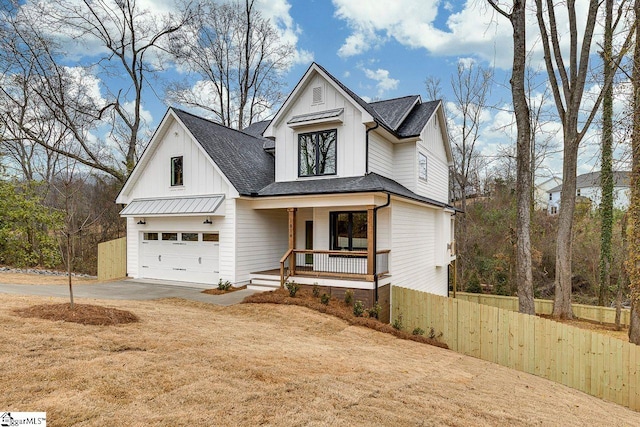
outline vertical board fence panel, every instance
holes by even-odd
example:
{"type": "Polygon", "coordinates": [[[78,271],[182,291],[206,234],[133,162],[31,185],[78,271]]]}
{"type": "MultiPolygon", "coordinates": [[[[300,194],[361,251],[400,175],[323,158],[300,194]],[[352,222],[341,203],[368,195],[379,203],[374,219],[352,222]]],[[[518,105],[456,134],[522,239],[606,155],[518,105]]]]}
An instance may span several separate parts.
{"type": "MultiPolygon", "coordinates": [[[[514,311],[518,311],[519,305],[517,297],[457,292],[455,297],[463,300],[481,304],[484,304],[503,309],[514,311]]],[[[574,316],[581,319],[604,323],[615,324],[615,308],[593,306],[578,304],[572,304],[574,316]]],[[[553,307],[553,301],[548,300],[534,299],[535,308],[536,314],[551,315],[553,307]]],[[[621,309],[621,325],[625,326],[629,326],[630,318],[630,311],[627,309],[621,309]]]]}
{"type": "MultiPolygon", "coordinates": [[[[418,327],[434,334],[452,350],[545,378],[560,383],[603,399],[617,403],[638,411],[640,407],[640,347],[605,335],[538,317],[521,314],[514,310],[513,302],[503,297],[496,300],[499,307],[494,306],[491,299],[473,297],[468,299],[483,302],[483,304],[458,298],[454,299],[394,286],[392,290],[393,308],[393,320],[403,315],[405,331],[418,327]]],[[[601,318],[607,323],[611,312],[581,307],[577,310],[581,315],[601,318]]],[[[536,310],[550,310],[550,305],[536,300],[536,310]]]]}
{"type": "Polygon", "coordinates": [[[98,280],[109,280],[122,278],[126,277],[126,237],[121,238],[105,242],[98,244],[98,280]]]}

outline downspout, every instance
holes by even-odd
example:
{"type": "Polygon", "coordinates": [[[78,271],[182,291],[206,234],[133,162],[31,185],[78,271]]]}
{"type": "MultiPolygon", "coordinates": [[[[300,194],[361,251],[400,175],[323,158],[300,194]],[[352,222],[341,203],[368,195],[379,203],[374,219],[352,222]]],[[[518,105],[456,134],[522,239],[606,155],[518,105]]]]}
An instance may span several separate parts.
{"type": "Polygon", "coordinates": [[[374,281],[375,297],[375,303],[379,302],[378,301],[378,284],[377,261],[377,211],[382,208],[389,206],[391,197],[390,193],[387,193],[387,200],[385,204],[378,206],[374,207],[373,212],[374,227],[373,246],[374,255],[373,260],[374,281]]]}
{"type": "Polygon", "coordinates": [[[366,153],[365,160],[365,174],[369,174],[369,132],[378,128],[379,124],[376,120],[375,122],[375,126],[371,128],[366,129],[365,146],[365,155],[366,153]]]}

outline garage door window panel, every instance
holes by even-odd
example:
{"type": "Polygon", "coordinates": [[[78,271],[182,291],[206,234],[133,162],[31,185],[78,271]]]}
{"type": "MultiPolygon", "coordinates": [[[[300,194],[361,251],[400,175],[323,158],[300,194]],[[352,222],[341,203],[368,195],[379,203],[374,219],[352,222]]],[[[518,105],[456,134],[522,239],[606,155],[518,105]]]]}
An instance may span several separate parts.
{"type": "Polygon", "coordinates": [[[203,233],[203,242],[219,242],[219,234],[217,233],[203,233]]]}
{"type": "Polygon", "coordinates": [[[181,240],[187,242],[198,242],[198,233],[181,233],[181,240]]]}
{"type": "Polygon", "coordinates": [[[165,241],[177,241],[178,239],[178,234],[176,233],[162,233],[162,240],[165,241]]]}
{"type": "Polygon", "coordinates": [[[143,240],[146,241],[157,241],[158,239],[158,233],[143,233],[143,240]]]}

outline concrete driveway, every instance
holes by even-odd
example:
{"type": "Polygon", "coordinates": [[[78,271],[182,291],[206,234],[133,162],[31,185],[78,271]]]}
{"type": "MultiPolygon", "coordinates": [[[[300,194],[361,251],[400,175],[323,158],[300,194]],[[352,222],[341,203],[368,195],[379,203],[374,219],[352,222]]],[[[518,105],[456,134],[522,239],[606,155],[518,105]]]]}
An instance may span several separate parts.
{"type": "MultiPolygon", "coordinates": [[[[142,281],[129,279],[120,281],[92,284],[80,284],[73,287],[74,298],[110,299],[125,300],[150,300],[173,297],[226,306],[241,302],[245,297],[257,291],[245,289],[221,295],[210,295],[202,293],[203,287],[190,287],[174,283],[162,281],[142,281]]],[[[0,293],[57,297],[69,297],[68,285],[22,285],[0,284],[0,293]]],[[[211,284],[210,288],[215,287],[211,284]]]]}

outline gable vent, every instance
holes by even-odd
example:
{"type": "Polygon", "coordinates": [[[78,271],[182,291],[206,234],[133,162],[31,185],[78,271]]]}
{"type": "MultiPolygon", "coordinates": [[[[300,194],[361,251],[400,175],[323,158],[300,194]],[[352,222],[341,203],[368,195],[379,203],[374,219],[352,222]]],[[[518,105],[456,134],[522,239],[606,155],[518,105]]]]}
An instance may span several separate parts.
{"type": "Polygon", "coordinates": [[[312,88],[312,104],[320,104],[324,102],[324,94],[323,87],[321,86],[317,86],[312,88]]]}

